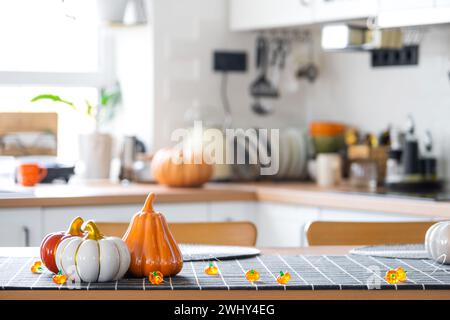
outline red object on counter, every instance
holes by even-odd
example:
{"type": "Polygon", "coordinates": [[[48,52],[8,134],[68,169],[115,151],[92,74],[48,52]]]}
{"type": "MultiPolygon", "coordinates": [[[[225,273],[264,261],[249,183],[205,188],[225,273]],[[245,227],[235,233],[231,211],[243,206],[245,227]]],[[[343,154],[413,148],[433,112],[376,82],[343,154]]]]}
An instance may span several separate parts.
{"type": "Polygon", "coordinates": [[[60,242],[65,239],[71,237],[78,236],[82,236],[83,234],[81,227],[84,221],[81,217],[76,217],[71,223],[69,229],[66,231],[62,231],[51,233],[44,237],[40,247],[40,253],[41,259],[44,264],[50,271],[54,273],[58,273],[59,271],[56,264],[55,257],[56,250],[60,242]]]}
{"type": "Polygon", "coordinates": [[[41,181],[46,177],[47,173],[47,169],[39,166],[39,165],[34,163],[30,163],[28,164],[23,164],[19,165],[18,170],[18,181],[21,185],[26,186],[33,186],[41,181]]]}

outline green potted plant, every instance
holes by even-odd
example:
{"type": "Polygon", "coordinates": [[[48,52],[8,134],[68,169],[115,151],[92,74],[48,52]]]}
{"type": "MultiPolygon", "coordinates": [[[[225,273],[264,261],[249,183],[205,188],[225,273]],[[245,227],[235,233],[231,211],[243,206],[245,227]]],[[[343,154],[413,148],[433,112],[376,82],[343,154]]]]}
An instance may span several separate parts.
{"type": "Polygon", "coordinates": [[[80,134],[79,139],[79,162],[77,165],[77,174],[86,179],[105,179],[109,178],[110,169],[112,154],[112,149],[113,139],[111,135],[107,133],[101,132],[101,126],[105,124],[113,119],[117,111],[117,108],[121,101],[121,95],[120,86],[117,84],[112,90],[100,89],[100,98],[98,104],[93,104],[85,99],[85,106],[81,107],[76,105],[72,102],[62,98],[60,96],[51,94],[42,94],[33,98],[31,102],[47,100],[67,106],[77,111],[82,112],[87,116],[92,118],[95,124],[95,128],[93,132],[86,134],[80,134]]]}

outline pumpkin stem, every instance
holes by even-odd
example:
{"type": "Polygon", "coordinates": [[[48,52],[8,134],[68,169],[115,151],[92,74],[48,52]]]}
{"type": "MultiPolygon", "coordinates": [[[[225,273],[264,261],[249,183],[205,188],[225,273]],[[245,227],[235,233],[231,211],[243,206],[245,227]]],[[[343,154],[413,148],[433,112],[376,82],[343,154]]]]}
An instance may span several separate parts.
{"type": "Polygon", "coordinates": [[[78,236],[83,234],[83,232],[81,228],[83,223],[84,222],[82,218],[78,216],[74,219],[72,221],[67,232],[69,234],[74,236],[78,236]]]}
{"type": "Polygon", "coordinates": [[[154,212],[153,206],[153,202],[155,197],[155,194],[150,192],[146,200],[142,209],[142,212],[154,212]]]}
{"type": "Polygon", "coordinates": [[[99,240],[103,238],[103,236],[100,232],[98,228],[95,223],[91,220],[87,222],[84,228],[87,233],[85,239],[94,240],[99,240]]]}

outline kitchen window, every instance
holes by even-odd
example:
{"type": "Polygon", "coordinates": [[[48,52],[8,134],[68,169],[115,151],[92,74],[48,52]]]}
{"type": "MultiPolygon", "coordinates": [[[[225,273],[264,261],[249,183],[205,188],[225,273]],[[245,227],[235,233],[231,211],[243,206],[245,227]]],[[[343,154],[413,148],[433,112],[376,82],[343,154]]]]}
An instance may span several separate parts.
{"type": "MultiPolygon", "coordinates": [[[[99,37],[96,8],[96,1],[88,0],[1,0],[0,5],[0,36],[1,42],[0,59],[1,83],[18,81],[20,73],[24,73],[31,81],[49,81],[49,73],[62,79],[64,74],[76,73],[76,79],[82,75],[91,77],[99,72],[99,37]],[[28,77],[34,73],[46,73],[42,80],[38,80],[38,77],[28,77]],[[7,75],[11,76],[8,80],[7,75]]],[[[92,78],[86,77],[84,81],[92,82],[92,78]]]]}
{"type": "Polygon", "coordinates": [[[52,93],[84,106],[85,98],[94,104],[98,98],[98,89],[108,83],[112,73],[105,70],[112,70],[112,56],[108,39],[99,27],[96,1],[88,0],[1,0],[0,4],[0,112],[12,111],[17,112],[23,111],[44,112],[54,111],[59,113],[58,154],[65,160],[75,160],[77,156],[76,140],[77,134],[89,127],[79,115],[69,108],[49,102],[30,103],[31,98],[41,93],[52,93]]]}

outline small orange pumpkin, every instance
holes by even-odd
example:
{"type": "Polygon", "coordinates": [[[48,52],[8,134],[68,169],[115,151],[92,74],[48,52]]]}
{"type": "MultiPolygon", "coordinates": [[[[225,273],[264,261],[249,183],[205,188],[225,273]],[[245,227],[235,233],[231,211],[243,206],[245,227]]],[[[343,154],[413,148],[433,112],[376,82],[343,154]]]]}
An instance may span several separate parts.
{"type": "Polygon", "coordinates": [[[154,178],[158,183],[172,187],[198,187],[209,181],[213,174],[213,166],[205,161],[203,156],[198,159],[199,156],[192,152],[186,152],[176,149],[164,148],[157,151],[153,158],[151,167],[154,178]],[[201,161],[193,161],[197,159],[201,161]],[[177,159],[177,161],[172,160],[177,159]]]}
{"type": "Polygon", "coordinates": [[[253,283],[254,282],[259,280],[260,276],[259,272],[254,269],[249,269],[245,274],[245,276],[248,281],[253,283]]]}
{"type": "Polygon", "coordinates": [[[164,282],[163,276],[161,272],[157,271],[152,271],[149,276],[149,280],[151,284],[158,285],[164,282]]]}
{"type": "Polygon", "coordinates": [[[291,277],[290,273],[288,272],[286,272],[280,271],[279,275],[277,277],[277,282],[280,284],[286,284],[290,281],[291,277]]]}
{"type": "Polygon", "coordinates": [[[134,215],[126,232],[123,238],[128,247],[131,257],[129,272],[136,277],[146,277],[151,273],[157,271],[161,272],[165,276],[171,276],[180,272],[183,265],[183,260],[181,252],[168,227],[165,217],[160,213],[154,211],[152,204],[155,197],[154,193],[150,193],[147,198],[142,210],[134,215]]]}

